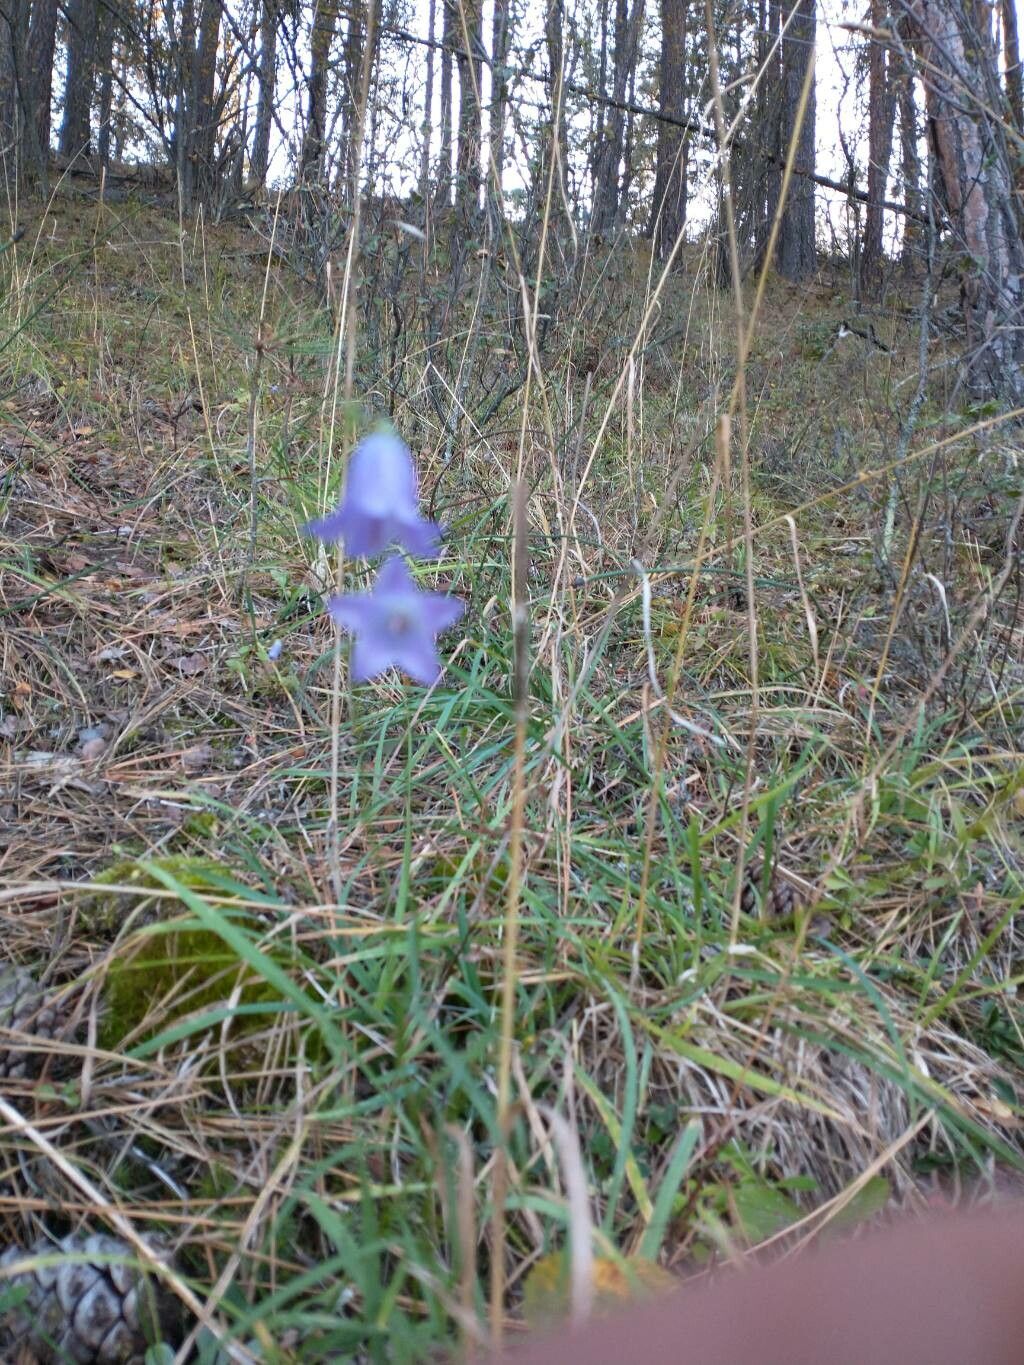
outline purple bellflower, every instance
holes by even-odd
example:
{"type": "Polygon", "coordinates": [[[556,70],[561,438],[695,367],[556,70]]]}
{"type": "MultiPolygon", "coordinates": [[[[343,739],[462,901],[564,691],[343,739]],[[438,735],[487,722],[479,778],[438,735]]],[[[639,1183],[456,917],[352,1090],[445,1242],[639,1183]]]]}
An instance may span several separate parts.
{"type": "Polygon", "coordinates": [[[441,536],[440,527],[420,516],[417,499],[417,478],[410,450],[394,432],[383,430],[370,433],[358,443],[349,460],[344,491],[339,507],[324,518],[311,521],[304,528],[306,533],[329,543],[344,540],[346,553],[353,557],[373,558],[397,543],[412,555],[422,557],[435,555],[439,549],[441,536]]]}
{"type": "Polygon", "coordinates": [[[359,683],[372,679],[393,666],[401,669],[417,682],[427,686],[435,682],[442,672],[435,642],[437,635],[455,624],[463,615],[464,603],[455,597],[418,589],[404,560],[397,554],[384,561],[371,592],[331,597],[327,607],[335,622],[354,636],[351,664],[352,682],[359,683]]]}

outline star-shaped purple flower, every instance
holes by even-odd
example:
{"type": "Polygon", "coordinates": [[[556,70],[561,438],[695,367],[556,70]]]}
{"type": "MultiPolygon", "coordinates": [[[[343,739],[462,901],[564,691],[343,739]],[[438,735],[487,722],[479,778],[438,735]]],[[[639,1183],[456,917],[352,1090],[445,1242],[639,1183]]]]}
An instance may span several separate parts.
{"type": "Polygon", "coordinates": [[[338,508],[324,518],[311,521],[303,528],[305,532],[329,543],[344,540],[347,555],[372,559],[397,543],[411,554],[422,558],[438,553],[441,536],[440,528],[420,515],[417,498],[417,478],[410,450],[395,433],[379,430],[366,436],[358,443],[349,460],[343,497],[338,508]]]}
{"type": "Polygon", "coordinates": [[[384,561],[371,592],[332,597],[327,604],[334,621],[354,636],[350,676],[355,684],[372,679],[393,666],[401,669],[420,684],[431,685],[441,674],[441,665],[435,644],[436,636],[459,621],[464,611],[464,602],[452,596],[418,589],[404,560],[397,554],[384,561]]]}

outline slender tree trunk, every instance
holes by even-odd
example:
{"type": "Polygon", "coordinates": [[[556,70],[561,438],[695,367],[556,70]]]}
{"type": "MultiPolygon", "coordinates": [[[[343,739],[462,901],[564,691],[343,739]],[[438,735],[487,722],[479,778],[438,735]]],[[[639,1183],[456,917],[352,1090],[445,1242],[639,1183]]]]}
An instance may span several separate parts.
{"type": "MultiPolygon", "coordinates": [[[[900,257],[900,269],[905,276],[910,276],[920,255],[922,228],[920,217],[922,206],[918,116],[914,87],[915,78],[913,70],[904,65],[896,82],[896,94],[900,147],[900,173],[907,216],[903,220],[903,233],[900,257]]],[[[909,36],[906,24],[900,24],[901,36],[906,40],[909,36]]]]}
{"type": "Polygon", "coordinates": [[[422,138],[419,191],[425,214],[429,196],[430,166],[430,158],[433,122],[433,108],[435,53],[434,47],[436,27],[436,0],[429,0],[428,19],[428,43],[426,51],[426,75],[424,101],[424,117],[421,130],[422,138]]]}
{"type": "Polygon", "coordinates": [[[68,10],[67,71],[65,86],[65,105],[59,143],[60,154],[68,157],[83,153],[87,155],[92,151],[90,119],[95,82],[95,55],[98,20],[98,0],[72,0],[68,10]]]}
{"type": "Polygon", "coordinates": [[[270,161],[270,144],[276,95],[276,65],[278,16],[276,0],[261,0],[260,53],[258,73],[258,96],[251,164],[251,176],[257,187],[265,187],[270,161]]]}
{"type": "Polygon", "coordinates": [[[97,151],[101,166],[108,167],[110,160],[110,129],[113,99],[113,62],[115,23],[112,10],[105,5],[99,10],[95,58],[95,67],[99,81],[97,151]]]}
{"type": "Polygon", "coordinates": [[[9,147],[16,142],[17,114],[17,90],[15,40],[12,24],[5,15],[0,14],[0,148],[3,152],[3,160],[6,161],[9,147]]]}
{"type": "MultiPolygon", "coordinates": [[[[354,175],[359,150],[355,142],[359,134],[356,114],[362,70],[362,57],[365,38],[365,15],[361,3],[352,3],[347,25],[344,48],[344,81],[345,85],[342,124],[342,139],[344,153],[340,173],[343,177],[343,189],[346,197],[353,192],[354,175]]],[[[377,103],[371,100],[370,117],[375,120],[377,103]]]]}
{"type": "Polygon", "coordinates": [[[988,27],[955,0],[911,0],[910,8],[920,37],[922,69],[932,144],[949,222],[962,251],[961,296],[969,349],[966,368],[967,389],[976,400],[995,399],[1018,406],[1024,404],[1024,244],[1021,217],[1004,130],[990,112],[998,108],[999,91],[997,56],[988,27]]]}
{"type": "Polygon", "coordinates": [[[474,217],[478,209],[481,178],[482,112],[480,95],[482,72],[481,62],[472,55],[480,46],[482,18],[480,0],[458,0],[460,10],[456,35],[459,54],[457,59],[460,97],[458,129],[456,202],[461,216],[466,223],[474,217]]]}
{"type": "MultiPolygon", "coordinates": [[[[756,53],[757,69],[759,73],[763,72],[768,59],[769,43],[769,9],[768,0],[758,0],[756,53]]],[[[755,104],[755,126],[762,141],[762,149],[767,150],[770,129],[768,107],[768,86],[766,75],[762,74],[757,88],[755,104]]],[[[760,254],[764,231],[767,191],[767,166],[762,165],[762,171],[757,183],[754,229],[755,239],[755,254],[760,254]]]]}
{"type": "Polygon", "coordinates": [[[815,190],[812,178],[815,166],[815,93],[812,86],[802,124],[797,128],[800,97],[814,46],[816,25],[815,0],[798,0],[798,8],[782,43],[783,131],[785,148],[795,136],[797,144],[794,170],[808,174],[796,174],[791,179],[781,221],[777,258],[778,269],[787,279],[797,282],[811,278],[817,267],[815,236],[815,190]]]}
{"type": "MultiPolygon", "coordinates": [[[[1024,94],[1022,94],[1022,73],[1019,42],[1019,35],[1015,0],[1002,0],[1003,37],[1006,63],[1005,76],[1006,94],[1011,116],[1018,132],[1024,133],[1024,94]]],[[[1018,175],[1018,187],[1021,180],[1018,175]]]]}
{"type": "Polygon", "coordinates": [[[540,177],[537,195],[539,201],[546,193],[550,182],[552,195],[551,212],[552,235],[555,244],[564,243],[567,236],[568,199],[565,172],[567,151],[564,88],[564,0],[546,0],[545,17],[545,38],[549,75],[550,115],[545,126],[543,152],[540,161],[540,177]]]}
{"type": "Polygon", "coordinates": [[[327,101],[330,54],[336,31],[339,8],[338,0],[316,0],[310,46],[310,65],[308,85],[307,121],[300,160],[300,176],[303,181],[309,183],[318,181],[322,177],[327,123],[327,101]]]}
{"type": "Polygon", "coordinates": [[[451,200],[453,130],[453,86],[452,82],[453,66],[452,50],[456,43],[457,21],[456,0],[442,0],[443,26],[440,80],[440,137],[439,160],[436,188],[436,199],[439,206],[449,207],[451,200]]]}
{"type": "MultiPolygon", "coordinates": [[[[591,226],[597,209],[599,179],[605,136],[606,106],[602,98],[593,110],[590,144],[589,168],[591,181],[591,226]]],[[[599,0],[599,46],[597,91],[603,98],[607,93],[608,35],[609,0],[599,0]]]]}
{"type": "Polygon", "coordinates": [[[764,125],[767,131],[767,151],[769,155],[765,179],[765,216],[762,229],[759,259],[763,259],[763,253],[767,251],[768,238],[778,212],[781,192],[784,146],[783,135],[782,57],[780,48],[772,49],[781,34],[782,14],[782,0],[768,0],[768,40],[766,60],[767,67],[763,81],[764,125]]]}
{"type": "MultiPolygon", "coordinates": [[[[893,127],[896,101],[892,78],[892,67],[895,62],[888,59],[887,48],[881,41],[871,38],[869,42],[868,172],[867,183],[868,202],[866,207],[860,273],[861,288],[865,294],[872,294],[880,284],[884,239],[884,202],[889,174],[893,127]]],[[[883,29],[888,16],[888,0],[872,0],[871,21],[874,29],[883,29]]]]}
{"type": "MultiPolygon", "coordinates": [[[[625,220],[635,172],[633,153],[635,130],[635,116],[631,108],[624,115],[624,130],[621,181],[616,219],[616,227],[621,227],[625,220]]],[[[632,107],[636,102],[636,63],[630,69],[626,101],[632,107]]]]}
{"type": "MultiPolygon", "coordinates": [[[[669,255],[685,225],[687,202],[687,157],[688,145],[683,128],[662,121],[658,126],[655,182],[653,200],[652,235],[656,257],[662,260],[669,255]]],[[[687,0],[661,0],[662,33],[659,72],[659,107],[663,116],[681,120],[685,113],[685,56],[687,13],[687,0]]]]}
{"type": "Polygon", "coordinates": [[[489,149],[492,184],[496,195],[502,182],[505,155],[504,138],[507,95],[507,78],[505,72],[509,34],[509,0],[493,0],[492,25],[490,126],[489,149]]]}

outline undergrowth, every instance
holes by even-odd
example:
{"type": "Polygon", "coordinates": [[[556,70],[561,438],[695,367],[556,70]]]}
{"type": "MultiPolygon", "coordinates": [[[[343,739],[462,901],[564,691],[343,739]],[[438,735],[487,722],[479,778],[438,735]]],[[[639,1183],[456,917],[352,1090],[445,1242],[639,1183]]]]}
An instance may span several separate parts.
{"type": "Polygon", "coordinates": [[[712,1261],[778,1249],[936,1198],[985,1197],[1021,1166],[1022,630],[1017,454],[995,417],[950,409],[940,362],[905,460],[890,468],[917,373],[912,301],[892,297],[873,320],[888,349],[835,335],[845,305],[840,283],[802,291],[771,281],[746,366],[748,487],[744,494],[741,418],[724,444],[719,418],[736,369],[729,311],[696,253],[667,285],[658,318],[640,331],[655,276],[641,246],[588,262],[542,340],[538,381],[510,387],[516,346],[502,343],[502,316],[451,299],[440,339],[414,322],[444,295],[441,268],[406,259],[400,233],[376,239],[375,280],[397,266],[398,287],[366,300],[352,406],[340,402],[337,319],[251,229],[178,223],[142,205],[99,207],[59,195],[3,259],[6,344],[0,449],[0,889],[5,955],[84,999],[73,1068],[56,1055],[39,1082],[10,1082],[11,1103],[103,1192],[100,1207],[11,1124],[0,1135],[0,1208],[8,1241],[118,1217],[166,1235],[210,1316],[196,1332],[201,1358],[285,1360],[414,1359],[485,1334],[495,1156],[502,1147],[497,1065],[515,767],[510,503],[517,465],[526,479],[531,632],[505,1262],[508,1323],[563,1305],[572,1170],[583,1170],[608,1295],[636,1291],[629,1265],[691,1276],[712,1261]],[[337,567],[297,528],[333,500],[354,433],[388,414],[416,451],[425,502],[448,530],[435,580],[468,604],[440,683],[430,691],[387,679],[335,692],[335,636],[321,606],[337,567]],[[891,491],[898,507],[892,545],[882,532],[891,491]],[[797,893],[776,915],[770,879],[797,893]]]}

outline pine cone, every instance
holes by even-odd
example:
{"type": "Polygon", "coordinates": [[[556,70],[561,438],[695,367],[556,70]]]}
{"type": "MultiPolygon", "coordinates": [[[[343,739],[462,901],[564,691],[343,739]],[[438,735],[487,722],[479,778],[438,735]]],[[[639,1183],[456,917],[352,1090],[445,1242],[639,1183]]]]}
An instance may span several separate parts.
{"type": "Polygon", "coordinates": [[[0,968],[0,1078],[19,1079],[34,1077],[40,1072],[48,1054],[46,1050],[34,1052],[24,1043],[2,1037],[8,1031],[28,1035],[47,1041],[60,1037],[68,1023],[66,1012],[49,997],[47,993],[25,969],[14,967],[0,968]]]}
{"type": "Polygon", "coordinates": [[[56,1243],[42,1238],[26,1252],[13,1246],[0,1256],[0,1277],[5,1268],[28,1256],[76,1255],[76,1259],[0,1280],[1,1302],[17,1292],[19,1301],[0,1316],[0,1360],[29,1359],[41,1365],[75,1362],[79,1365],[142,1365],[148,1347],[161,1340],[173,1344],[180,1339],[182,1319],[178,1300],[160,1282],[139,1270],[136,1253],[121,1239],[103,1234],[81,1236],[69,1235],[56,1243]]]}
{"type": "MultiPolygon", "coordinates": [[[[778,877],[773,870],[767,893],[767,902],[764,908],[764,918],[770,920],[792,918],[796,912],[799,902],[798,894],[791,884],[778,877]]],[[[742,912],[752,918],[759,918],[762,897],[764,890],[764,870],[762,866],[747,868],[741,893],[740,906],[742,912]]]]}

